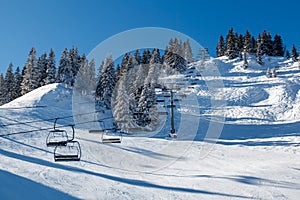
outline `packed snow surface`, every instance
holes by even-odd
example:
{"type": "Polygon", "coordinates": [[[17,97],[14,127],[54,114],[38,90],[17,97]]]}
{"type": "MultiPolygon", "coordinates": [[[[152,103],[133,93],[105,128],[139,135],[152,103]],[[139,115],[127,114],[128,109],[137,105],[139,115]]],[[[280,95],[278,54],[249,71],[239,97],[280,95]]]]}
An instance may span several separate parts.
{"type": "Polygon", "coordinates": [[[263,66],[258,65],[254,58],[248,57],[248,69],[242,69],[243,60],[228,60],[224,57],[207,61],[206,66],[214,65],[218,68],[220,75],[203,72],[204,66],[199,62],[191,64],[185,75],[188,83],[187,95],[195,95],[198,100],[198,109],[184,102],[177,107],[175,120],[176,124],[187,123],[199,119],[198,127],[186,126],[185,130],[179,128],[178,139],[174,140],[165,137],[169,129],[168,121],[158,134],[147,138],[147,134],[123,136],[121,144],[101,144],[101,134],[89,133],[87,129],[75,126],[75,139],[81,143],[82,156],[80,162],[53,162],[53,147],[46,147],[46,138],[53,125],[54,119],[58,117],[57,126],[66,130],[69,135],[72,131],[69,125],[75,123],[72,117],[72,90],[58,83],[44,86],[0,107],[0,160],[0,191],[1,199],[199,199],[298,199],[300,195],[300,115],[300,71],[298,65],[282,58],[265,57],[263,66]],[[212,142],[205,135],[210,128],[210,121],[215,119],[225,119],[224,124],[221,120],[214,123],[222,123],[222,134],[212,142]],[[206,86],[217,79],[222,81],[223,86],[212,89],[206,86]],[[266,78],[267,68],[276,70],[277,76],[273,78],[266,78]],[[220,106],[214,106],[213,101],[219,102],[220,98],[227,103],[220,106]],[[186,136],[196,128],[197,134],[192,138],[186,136]]]}

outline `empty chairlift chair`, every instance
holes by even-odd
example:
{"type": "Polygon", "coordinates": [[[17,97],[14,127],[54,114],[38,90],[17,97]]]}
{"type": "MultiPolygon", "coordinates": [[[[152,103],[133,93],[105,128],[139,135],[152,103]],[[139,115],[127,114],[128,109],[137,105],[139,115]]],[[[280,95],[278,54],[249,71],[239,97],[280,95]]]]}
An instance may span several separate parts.
{"type": "Polygon", "coordinates": [[[74,136],[74,132],[73,130],[73,135],[71,139],[70,140],[66,131],[61,129],[56,129],[56,125],[57,119],[56,117],[54,124],[54,126],[53,130],[49,131],[48,135],[46,139],[46,144],[48,147],[55,146],[64,146],[66,145],[68,141],[73,140],[74,136]]]}
{"type": "Polygon", "coordinates": [[[80,145],[78,141],[68,141],[66,145],[67,146],[56,146],[54,150],[54,159],[56,162],[59,161],[80,161],[81,155],[81,149],[80,145]]]}
{"type": "Polygon", "coordinates": [[[102,131],[101,138],[101,142],[104,143],[121,143],[122,139],[122,133],[116,129],[106,129],[103,133],[102,131]]]}
{"type": "Polygon", "coordinates": [[[72,133],[72,138],[67,141],[65,145],[57,145],[54,150],[54,160],[57,161],[80,161],[81,155],[81,149],[80,144],[78,141],[74,141],[75,130],[74,129],[74,125],[71,125],[72,129],[73,135],[72,133]]]}

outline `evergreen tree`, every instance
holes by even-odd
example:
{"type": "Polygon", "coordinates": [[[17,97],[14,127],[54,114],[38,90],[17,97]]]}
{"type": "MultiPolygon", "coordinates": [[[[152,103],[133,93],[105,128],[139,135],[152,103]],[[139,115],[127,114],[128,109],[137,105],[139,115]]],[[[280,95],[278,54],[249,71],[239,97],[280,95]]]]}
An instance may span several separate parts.
{"type": "Polygon", "coordinates": [[[185,69],[186,71],[186,65],[187,63],[183,56],[182,58],[183,53],[181,51],[182,48],[176,37],[173,42],[173,40],[171,39],[169,44],[170,45],[166,47],[165,52],[163,58],[164,65],[172,68],[178,70],[176,71],[183,72],[185,69]]]}
{"type": "Polygon", "coordinates": [[[292,59],[295,63],[297,61],[298,55],[297,51],[294,45],[293,43],[291,52],[292,56],[292,59]]]}
{"type": "MultiPolygon", "coordinates": [[[[140,94],[137,99],[137,106],[136,111],[138,114],[136,117],[136,121],[138,125],[144,127],[150,123],[151,122],[150,109],[154,104],[156,100],[155,91],[154,86],[158,83],[158,79],[160,72],[161,62],[159,50],[159,49],[154,48],[152,54],[150,61],[149,70],[145,80],[144,79],[144,84],[142,88],[138,87],[138,91],[136,93],[140,94]]],[[[145,77],[144,72],[145,72],[140,65],[141,70],[138,70],[138,72],[139,76],[145,77]]],[[[137,81],[141,82],[140,78],[142,77],[137,77],[137,81]]],[[[135,84],[137,84],[136,81],[135,84]]]]}
{"type": "Polygon", "coordinates": [[[126,71],[127,72],[128,71],[129,61],[129,60],[131,56],[129,53],[125,53],[125,54],[121,62],[121,71],[126,71]]]}
{"type": "Polygon", "coordinates": [[[245,53],[251,53],[251,49],[254,47],[252,47],[251,36],[250,32],[247,30],[244,38],[244,42],[243,49],[245,53]]]}
{"type": "Polygon", "coordinates": [[[241,54],[242,53],[244,49],[243,50],[244,44],[244,37],[241,33],[240,35],[236,34],[236,47],[238,54],[241,54]]]}
{"type": "Polygon", "coordinates": [[[217,57],[219,57],[226,55],[225,54],[225,50],[224,39],[222,35],[221,35],[219,39],[219,41],[217,47],[217,53],[216,51],[217,57]]]}
{"type": "Polygon", "coordinates": [[[262,54],[263,56],[261,48],[262,44],[261,39],[261,37],[259,33],[257,40],[257,45],[255,46],[257,46],[256,50],[257,62],[261,65],[263,64],[262,59],[262,54]]]}
{"type": "Polygon", "coordinates": [[[149,64],[151,56],[150,50],[148,49],[144,49],[142,57],[142,59],[141,63],[144,64],[149,64]]]}
{"type": "Polygon", "coordinates": [[[233,28],[231,28],[228,33],[226,37],[226,45],[225,54],[229,59],[233,59],[237,57],[238,55],[237,49],[236,46],[236,39],[235,34],[233,28]]]}
{"type": "Polygon", "coordinates": [[[255,38],[252,36],[251,39],[251,44],[250,53],[252,54],[256,54],[257,48],[257,46],[255,38]]]}
{"type": "Polygon", "coordinates": [[[46,67],[46,77],[44,82],[47,86],[47,84],[51,84],[56,82],[56,71],[55,58],[55,54],[52,48],[51,47],[50,52],[47,60],[46,67]]]}
{"type": "MultiPolygon", "coordinates": [[[[95,91],[96,87],[96,81],[95,66],[95,62],[93,58],[88,64],[88,68],[86,72],[86,77],[87,75],[88,80],[87,84],[89,85],[89,90],[87,90],[91,92],[95,91]]],[[[87,62],[87,60],[84,55],[82,61],[83,63],[87,62]]],[[[82,63],[81,64],[82,66],[82,63]]]]}
{"type": "Polygon", "coordinates": [[[149,107],[151,107],[151,101],[149,101],[151,98],[151,93],[152,89],[150,84],[145,84],[143,87],[140,97],[138,102],[137,109],[136,108],[138,115],[137,114],[137,119],[136,121],[139,126],[145,127],[150,121],[149,111],[149,107]]]}
{"type": "Polygon", "coordinates": [[[35,75],[34,79],[35,79],[37,83],[37,87],[39,87],[45,85],[45,80],[47,76],[47,72],[46,74],[47,68],[47,55],[45,52],[38,58],[37,62],[37,66],[35,75]]]}
{"type": "Polygon", "coordinates": [[[127,90],[125,82],[126,77],[127,73],[124,73],[120,78],[119,82],[116,90],[118,91],[115,98],[115,102],[112,104],[114,105],[113,114],[115,122],[119,128],[125,132],[128,132],[130,128],[136,127],[133,121],[132,114],[129,107],[129,98],[130,100],[128,93],[126,92],[127,90]]]}
{"type": "Polygon", "coordinates": [[[71,65],[69,57],[69,53],[67,48],[65,48],[64,51],[63,51],[60,59],[58,68],[56,78],[57,76],[57,80],[59,83],[63,83],[67,85],[67,86],[71,86],[73,81],[73,76],[71,68],[72,68],[71,65]]]}
{"type": "Polygon", "coordinates": [[[13,100],[14,96],[14,80],[13,65],[14,64],[10,63],[8,68],[6,72],[5,78],[4,79],[2,99],[3,97],[3,103],[7,103],[13,100]]]}
{"type": "Polygon", "coordinates": [[[265,29],[262,34],[260,39],[260,43],[259,46],[260,44],[261,55],[265,55],[272,56],[273,48],[273,44],[271,35],[268,31],[268,34],[265,29]]]}
{"type": "Polygon", "coordinates": [[[22,92],[21,86],[22,80],[22,76],[20,70],[20,69],[18,66],[16,70],[15,69],[14,78],[14,86],[13,99],[15,99],[21,96],[22,95],[21,91],[22,92]]]}
{"type": "Polygon", "coordinates": [[[74,84],[74,88],[83,95],[89,95],[93,94],[93,90],[94,92],[96,87],[95,72],[95,63],[93,58],[89,63],[85,56],[84,54],[82,57],[81,64],[80,62],[81,66],[77,74],[76,81],[74,84]]]}
{"type": "Polygon", "coordinates": [[[72,86],[73,86],[76,76],[81,66],[81,58],[78,51],[78,48],[71,47],[73,48],[71,49],[70,50],[68,55],[70,64],[69,85],[72,86]]]}
{"type": "Polygon", "coordinates": [[[284,56],[284,52],[283,43],[281,38],[282,37],[276,34],[274,37],[273,48],[273,56],[284,56]]]}
{"type": "Polygon", "coordinates": [[[183,43],[184,53],[184,59],[188,62],[186,63],[190,63],[194,61],[193,56],[192,50],[188,39],[183,43]]]}
{"type": "Polygon", "coordinates": [[[134,57],[138,65],[139,64],[142,62],[142,58],[138,49],[135,51],[134,57]]]}
{"type": "Polygon", "coordinates": [[[266,44],[267,50],[266,54],[269,56],[274,56],[274,48],[273,50],[274,46],[274,40],[273,42],[272,37],[270,33],[270,32],[267,33],[267,37],[266,44]]]}
{"type": "Polygon", "coordinates": [[[160,73],[161,60],[160,56],[159,49],[154,48],[152,54],[150,61],[149,69],[147,77],[145,80],[145,83],[148,84],[154,85],[158,82],[158,78],[160,73]]]}
{"type": "Polygon", "coordinates": [[[33,46],[29,54],[29,58],[28,58],[24,68],[23,78],[21,86],[22,90],[22,95],[23,95],[37,88],[38,86],[37,81],[33,78],[36,78],[36,74],[35,76],[36,70],[36,51],[34,47],[33,46]]]}
{"type": "Polygon", "coordinates": [[[116,71],[116,82],[118,82],[120,78],[121,74],[121,68],[120,64],[117,64],[116,71]]]}
{"type": "MultiPolygon", "coordinates": [[[[113,91],[115,87],[116,82],[114,81],[116,80],[114,66],[114,62],[112,56],[110,56],[106,58],[101,70],[101,74],[97,83],[95,96],[97,101],[103,105],[108,109],[111,108],[111,100],[113,95],[113,91]]],[[[127,68],[123,69],[126,70],[126,69],[127,68]]]]}

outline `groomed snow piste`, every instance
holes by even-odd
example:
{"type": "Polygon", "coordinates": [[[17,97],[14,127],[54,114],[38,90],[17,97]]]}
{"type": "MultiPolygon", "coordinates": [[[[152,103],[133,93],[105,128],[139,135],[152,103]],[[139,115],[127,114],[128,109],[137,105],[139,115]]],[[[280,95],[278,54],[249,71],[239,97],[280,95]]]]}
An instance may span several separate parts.
{"type": "MultiPolygon", "coordinates": [[[[1,199],[163,199],[298,199],[300,195],[300,91],[300,71],[298,65],[282,58],[264,57],[264,66],[259,66],[252,57],[248,58],[248,69],[242,69],[243,62],[237,59],[230,61],[223,57],[207,61],[207,64],[217,65],[221,76],[197,76],[196,68],[201,68],[200,62],[192,64],[186,76],[190,85],[190,92],[198,96],[199,113],[193,113],[193,108],[183,105],[177,109],[182,114],[201,117],[195,141],[186,139],[170,140],[163,137],[151,137],[123,136],[121,144],[101,144],[100,135],[88,133],[88,130],[76,128],[75,139],[80,142],[82,151],[81,162],[53,162],[53,147],[47,147],[45,142],[49,130],[53,125],[54,117],[66,117],[58,121],[58,127],[74,123],[72,118],[68,118],[72,113],[72,91],[59,84],[44,86],[0,107],[0,160],[0,191],[1,199]],[[226,123],[216,144],[203,140],[211,118],[221,113],[226,123]],[[218,89],[226,103],[222,111],[211,107],[210,98],[214,95],[205,85],[218,78],[223,81],[224,87],[218,89]],[[265,72],[276,67],[277,77],[268,79],[265,72]],[[2,135],[16,133],[8,136],[2,135]]],[[[71,127],[64,127],[69,134],[71,127]]],[[[176,123],[180,123],[180,118],[176,118],[176,123]]]]}

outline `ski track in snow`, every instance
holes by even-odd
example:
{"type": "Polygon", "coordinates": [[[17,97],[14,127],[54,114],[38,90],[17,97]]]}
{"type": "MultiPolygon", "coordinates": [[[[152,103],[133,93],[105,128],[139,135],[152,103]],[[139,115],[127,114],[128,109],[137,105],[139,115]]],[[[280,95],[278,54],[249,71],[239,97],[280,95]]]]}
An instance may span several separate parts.
{"type": "MultiPolygon", "coordinates": [[[[87,130],[76,129],[75,139],[80,142],[82,150],[81,162],[53,162],[53,147],[46,147],[47,131],[43,131],[0,137],[0,169],[1,182],[0,189],[1,199],[19,199],[18,192],[25,198],[36,199],[149,199],[298,199],[300,195],[300,139],[299,135],[300,111],[300,71],[298,66],[289,60],[285,61],[281,58],[264,58],[265,66],[258,66],[251,56],[248,61],[249,66],[245,71],[241,68],[242,62],[237,59],[229,61],[224,57],[207,61],[216,64],[221,74],[220,78],[215,76],[196,77],[197,71],[188,72],[188,81],[193,87],[186,90],[198,96],[199,110],[187,104],[182,104],[176,112],[188,117],[188,121],[199,119],[198,133],[194,142],[184,138],[176,140],[166,140],[162,134],[169,127],[163,127],[158,138],[124,136],[121,144],[102,144],[98,134],[89,134],[87,130]],[[210,121],[225,112],[225,124],[222,134],[216,144],[204,155],[204,148],[211,143],[203,141],[210,121]],[[225,108],[214,108],[210,101],[214,91],[209,90],[205,83],[215,79],[223,80],[224,88],[216,88],[226,100],[225,108]],[[267,68],[277,68],[277,78],[266,78],[265,73],[267,68]],[[20,181],[25,184],[22,189],[19,185],[20,181]],[[167,149],[176,149],[175,154],[167,149]]],[[[28,124],[4,125],[72,115],[72,92],[59,84],[52,84],[38,89],[8,104],[1,106],[0,128],[0,134],[12,133],[53,127],[53,120],[28,124]],[[33,107],[15,110],[9,109],[13,107],[33,107]],[[48,106],[43,108],[35,108],[38,106],[48,106]]],[[[69,125],[73,119],[63,119],[58,121],[58,125],[69,125]]],[[[179,114],[176,118],[176,123],[180,123],[179,114]]],[[[186,125],[186,132],[193,130],[186,125]]]]}

